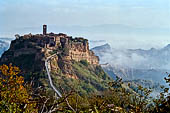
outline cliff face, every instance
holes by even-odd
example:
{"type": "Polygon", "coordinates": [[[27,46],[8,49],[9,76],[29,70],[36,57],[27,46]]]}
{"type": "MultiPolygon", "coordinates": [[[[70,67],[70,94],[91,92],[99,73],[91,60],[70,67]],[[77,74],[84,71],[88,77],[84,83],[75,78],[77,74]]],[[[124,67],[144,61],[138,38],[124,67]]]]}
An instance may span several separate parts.
{"type": "Polygon", "coordinates": [[[44,57],[45,59],[44,54],[45,56],[43,49],[44,48],[39,47],[35,41],[27,39],[21,38],[22,39],[17,39],[12,41],[9,49],[3,53],[1,58],[0,60],[1,64],[3,63],[7,64],[12,63],[17,66],[19,66],[22,70],[27,71],[25,70],[36,71],[42,70],[40,69],[43,67],[44,63],[44,57]],[[40,65],[35,65],[35,64],[39,64],[40,65]]]}
{"type": "MultiPolygon", "coordinates": [[[[96,56],[94,54],[89,48],[88,40],[87,40],[83,38],[73,38],[64,34],[61,33],[57,34],[51,33],[43,35],[41,34],[34,35],[30,34],[18,37],[18,38],[12,41],[10,47],[2,56],[0,60],[1,65],[2,64],[7,64],[11,63],[14,65],[18,66],[23,72],[24,77],[28,80],[32,79],[32,78],[36,80],[35,82],[44,86],[48,87],[48,80],[46,80],[45,61],[48,57],[55,54],[55,56],[50,60],[49,64],[51,68],[51,72],[56,83],[57,85],[59,81],[63,81],[60,83],[64,85],[71,79],[75,81],[75,83],[78,83],[79,79],[81,82],[82,88],[79,89],[82,90],[86,89],[85,85],[90,88],[88,90],[92,91],[102,90],[106,88],[106,85],[101,85],[106,82],[100,83],[106,80],[110,80],[110,79],[104,72],[101,68],[99,64],[99,58],[96,56]]],[[[71,84],[74,84],[72,80],[71,84]]]]}
{"type": "Polygon", "coordinates": [[[67,47],[69,51],[68,52],[68,56],[65,57],[70,60],[72,59],[76,61],[86,60],[91,64],[98,65],[99,63],[99,59],[98,57],[94,55],[93,51],[91,51],[89,50],[89,46],[87,40],[86,40],[82,38],[77,38],[73,40],[72,39],[71,43],[68,44],[68,47],[66,44],[66,49],[67,47]]]}

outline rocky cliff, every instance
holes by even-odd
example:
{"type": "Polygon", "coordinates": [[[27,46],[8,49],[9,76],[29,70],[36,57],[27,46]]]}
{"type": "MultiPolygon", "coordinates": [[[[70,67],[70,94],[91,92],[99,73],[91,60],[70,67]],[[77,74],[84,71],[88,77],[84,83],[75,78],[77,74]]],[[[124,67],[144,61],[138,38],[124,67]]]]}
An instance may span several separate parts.
{"type": "Polygon", "coordinates": [[[74,86],[82,92],[86,92],[86,93],[99,91],[107,88],[107,82],[110,81],[110,77],[103,71],[99,64],[99,58],[94,55],[93,51],[89,50],[88,40],[80,37],[78,38],[73,38],[62,33],[57,34],[51,33],[46,34],[40,34],[34,35],[30,34],[22,36],[17,36],[17,38],[11,42],[10,48],[3,54],[0,60],[1,64],[7,64],[11,63],[21,68],[22,73],[27,81],[31,80],[35,80],[35,85],[41,85],[45,87],[49,88],[49,85],[45,69],[45,61],[50,55],[55,55],[50,61],[49,65],[53,80],[56,87],[60,87],[56,84],[62,84],[66,89],[70,88],[67,86],[74,86]]]}
{"type": "Polygon", "coordinates": [[[60,33],[58,34],[51,33],[44,35],[40,34],[34,35],[30,34],[18,37],[18,39],[12,41],[10,47],[10,49],[3,54],[1,60],[1,62],[14,62],[15,64],[15,61],[11,61],[11,58],[16,58],[23,57],[27,58],[28,57],[33,57],[34,60],[37,61],[39,60],[43,62],[45,58],[52,54],[58,54],[59,57],[60,55],[60,59],[67,61],[75,60],[76,61],[87,60],[88,64],[99,65],[99,59],[98,57],[94,55],[93,51],[89,50],[88,40],[87,40],[83,38],[73,38],[70,36],[66,36],[68,35],[60,33]]]}

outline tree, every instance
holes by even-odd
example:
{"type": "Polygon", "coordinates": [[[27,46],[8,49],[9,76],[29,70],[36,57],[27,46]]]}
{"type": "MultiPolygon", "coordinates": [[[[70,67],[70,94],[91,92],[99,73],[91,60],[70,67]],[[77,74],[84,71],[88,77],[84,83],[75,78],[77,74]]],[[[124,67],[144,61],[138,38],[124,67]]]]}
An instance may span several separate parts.
{"type": "Polygon", "coordinates": [[[29,112],[34,113],[39,111],[36,108],[36,103],[28,93],[25,87],[24,86],[24,78],[21,76],[19,76],[20,70],[18,67],[12,66],[12,64],[8,65],[10,66],[5,65],[1,65],[0,68],[0,112],[3,113],[31,113],[29,112]]]}
{"type": "MultiPolygon", "coordinates": [[[[155,106],[155,111],[153,112],[158,113],[167,113],[165,112],[169,113],[170,109],[170,93],[169,88],[167,88],[163,86],[161,87],[163,90],[163,92],[161,92],[159,98],[154,100],[155,105],[156,107],[155,106]]],[[[170,74],[168,73],[167,72],[168,75],[169,76],[164,78],[167,84],[170,86],[170,74]]]]}

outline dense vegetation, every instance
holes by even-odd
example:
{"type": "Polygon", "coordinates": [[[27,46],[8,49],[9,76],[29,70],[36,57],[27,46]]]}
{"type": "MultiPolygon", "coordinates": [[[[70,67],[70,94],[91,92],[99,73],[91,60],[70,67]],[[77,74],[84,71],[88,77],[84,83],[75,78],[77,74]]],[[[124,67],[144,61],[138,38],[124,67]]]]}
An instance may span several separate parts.
{"type": "MultiPolygon", "coordinates": [[[[56,73],[55,71],[54,73],[54,69],[51,74],[52,74],[53,80],[56,85],[57,88],[60,89],[61,89],[60,86],[61,86],[68,91],[72,89],[74,89],[82,95],[86,95],[92,93],[98,93],[105,90],[109,87],[108,84],[110,81],[111,83],[111,78],[104,72],[100,66],[97,66],[89,65],[87,61],[85,60],[83,60],[79,62],[74,61],[70,62],[70,64],[63,65],[63,64],[66,64],[62,62],[62,67],[64,67],[65,66],[69,72],[70,73],[65,72],[66,70],[65,68],[58,68],[56,73]]],[[[59,67],[57,63],[54,62],[56,61],[52,61],[55,66],[55,67],[59,67]]]]}
{"type": "MultiPolygon", "coordinates": [[[[87,95],[81,95],[73,89],[67,91],[62,87],[62,91],[63,97],[58,99],[56,98],[55,94],[51,91],[45,90],[41,87],[36,88],[32,88],[32,84],[24,83],[23,77],[20,76],[20,71],[18,67],[13,66],[10,64],[9,66],[5,65],[0,66],[0,112],[5,113],[9,113],[13,112],[20,113],[26,113],[47,112],[52,113],[61,112],[77,112],[104,113],[102,112],[109,113],[114,113],[112,112],[121,113],[131,112],[136,113],[147,113],[151,112],[160,113],[160,112],[164,113],[168,113],[170,110],[170,93],[168,92],[169,88],[164,88],[163,92],[160,93],[160,97],[157,99],[151,99],[148,97],[151,91],[150,89],[144,88],[142,86],[138,86],[138,92],[136,93],[132,92],[124,87],[122,81],[119,79],[113,82],[109,82],[108,85],[109,87],[104,91],[98,94],[94,93],[87,95]]],[[[170,75],[165,79],[168,84],[170,84],[170,75]]],[[[83,64],[79,64],[75,63],[75,69],[77,65],[83,66],[83,64]]],[[[100,66],[98,70],[96,73],[100,70],[100,66]]],[[[128,84],[129,87],[132,84],[128,84]]],[[[90,67],[85,67],[88,68],[90,67]]]]}
{"type": "Polygon", "coordinates": [[[0,79],[0,112],[3,113],[19,113],[17,112],[23,113],[36,112],[39,110],[37,109],[36,108],[36,103],[33,98],[29,95],[27,90],[25,86],[24,88],[24,80],[22,76],[18,76],[18,75],[20,72],[19,68],[18,67],[14,67],[10,64],[9,66],[5,65],[0,66],[0,74],[1,72],[0,79]]]}

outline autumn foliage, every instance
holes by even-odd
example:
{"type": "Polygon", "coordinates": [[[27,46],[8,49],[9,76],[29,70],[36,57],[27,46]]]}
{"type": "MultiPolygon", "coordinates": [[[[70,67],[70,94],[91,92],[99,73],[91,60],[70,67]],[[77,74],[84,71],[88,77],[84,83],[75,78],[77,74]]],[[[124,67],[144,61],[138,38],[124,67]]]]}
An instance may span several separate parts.
{"type": "Polygon", "coordinates": [[[3,113],[24,113],[37,112],[36,105],[37,104],[33,101],[32,100],[31,102],[32,98],[28,93],[26,89],[23,84],[24,82],[24,78],[21,76],[19,76],[20,70],[18,67],[12,66],[12,64],[8,65],[10,66],[4,65],[0,66],[0,112],[3,113]]]}

